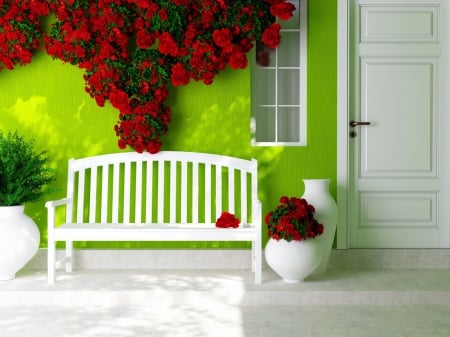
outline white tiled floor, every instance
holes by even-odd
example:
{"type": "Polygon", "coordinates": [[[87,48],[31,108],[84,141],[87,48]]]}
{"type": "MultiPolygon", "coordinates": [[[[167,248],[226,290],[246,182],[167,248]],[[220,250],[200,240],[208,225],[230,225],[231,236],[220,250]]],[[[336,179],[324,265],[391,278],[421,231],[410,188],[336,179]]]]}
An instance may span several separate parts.
{"type": "Polygon", "coordinates": [[[342,337],[450,337],[450,270],[331,270],[321,278],[313,278],[296,285],[285,284],[271,271],[265,269],[263,285],[254,285],[251,272],[235,270],[210,271],[196,270],[147,270],[120,270],[81,270],[69,275],[60,272],[55,286],[47,285],[45,272],[41,270],[20,272],[15,280],[0,283],[0,337],[127,337],[164,336],[200,337],[204,336],[257,337],[342,337]]]}
{"type": "Polygon", "coordinates": [[[397,306],[391,307],[369,306],[315,306],[309,307],[283,306],[279,307],[267,306],[249,307],[251,306],[203,305],[199,303],[188,306],[167,306],[157,307],[153,306],[79,307],[71,308],[52,307],[48,308],[14,307],[0,309],[0,331],[2,337],[78,337],[82,336],[103,337],[179,336],[188,337],[192,336],[261,337],[365,337],[448,337],[450,333],[450,308],[446,306],[397,306]]]}

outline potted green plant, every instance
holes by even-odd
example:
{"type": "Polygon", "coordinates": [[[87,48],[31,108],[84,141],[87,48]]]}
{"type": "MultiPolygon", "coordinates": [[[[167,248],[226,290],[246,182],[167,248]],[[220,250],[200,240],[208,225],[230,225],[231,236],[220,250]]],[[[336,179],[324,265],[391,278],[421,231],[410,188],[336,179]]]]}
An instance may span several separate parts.
{"type": "Polygon", "coordinates": [[[36,253],[39,247],[40,235],[38,228],[32,219],[24,213],[24,203],[38,201],[49,190],[43,190],[44,186],[50,183],[54,178],[52,171],[48,166],[49,160],[45,152],[36,152],[34,146],[34,140],[27,141],[16,132],[5,134],[0,131],[0,280],[7,280],[15,278],[15,273],[25,265],[36,253]]]}
{"type": "Polygon", "coordinates": [[[314,238],[322,234],[324,229],[323,225],[314,218],[315,208],[303,198],[290,197],[284,196],[280,198],[280,204],[273,210],[267,213],[265,220],[268,230],[269,241],[267,243],[265,249],[265,256],[267,264],[288,283],[296,283],[301,281],[315,270],[322,260],[321,246],[314,238]]]}

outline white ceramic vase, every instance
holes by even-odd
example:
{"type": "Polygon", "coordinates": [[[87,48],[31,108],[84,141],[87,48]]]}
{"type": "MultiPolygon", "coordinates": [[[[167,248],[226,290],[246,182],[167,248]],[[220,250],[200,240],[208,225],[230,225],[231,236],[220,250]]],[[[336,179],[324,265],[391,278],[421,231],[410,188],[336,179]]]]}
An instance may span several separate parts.
{"type": "Polygon", "coordinates": [[[337,221],[337,205],[330,193],[329,190],[330,179],[304,179],[305,190],[302,198],[306,199],[308,203],[314,206],[315,210],[315,219],[324,226],[324,230],[323,234],[315,238],[321,246],[322,260],[318,267],[314,270],[314,274],[320,275],[326,272],[331,251],[336,231],[337,221]]]}
{"type": "Polygon", "coordinates": [[[40,235],[38,227],[32,219],[24,213],[24,206],[2,206],[0,209],[0,281],[10,280],[15,278],[15,274],[37,253],[40,241],[40,235]]]}
{"type": "Polygon", "coordinates": [[[321,255],[320,250],[321,248],[316,239],[308,239],[300,241],[291,241],[289,242],[283,239],[277,240],[270,238],[265,247],[265,256],[267,264],[287,283],[297,283],[302,281],[315,270],[321,261],[321,255]]]}

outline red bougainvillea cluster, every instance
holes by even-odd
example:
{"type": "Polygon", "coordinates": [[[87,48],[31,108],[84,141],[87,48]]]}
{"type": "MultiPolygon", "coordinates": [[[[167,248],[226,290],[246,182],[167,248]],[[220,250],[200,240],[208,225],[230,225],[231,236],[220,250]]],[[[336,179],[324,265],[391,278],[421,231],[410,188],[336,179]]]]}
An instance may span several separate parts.
{"type": "Polygon", "coordinates": [[[49,34],[44,37],[46,51],[49,55],[77,66],[85,70],[86,91],[94,98],[99,106],[104,106],[107,100],[120,111],[119,120],[115,127],[119,148],[133,147],[138,152],[147,151],[151,153],[159,152],[161,145],[161,137],[167,133],[170,119],[170,107],[165,103],[171,86],[187,85],[191,79],[211,84],[218,73],[228,65],[235,70],[247,67],[247,54],[257,40],[273,49],[280,44],[280,26],[275,17],[284,20],[290,19],[295,6],[284,0],[82,0],[0,0],[0,71],[2,66],[11,69],[17,64],[23,65],[31,61],[31,57],[38,49],[43,33],[40,23],[41,17],[53,14],[56,20],[50,25],[49,34]]]}
{"type": "Polygon", "coordinates": [[[39,47],[42,38],[43,30],[40,24],[40,18],[49,14],[49,6],[43,1],[17,0],[0,0],[0,71],[4,68],[12,70],[16,64],[23,65],[30,62],[33,55],[39,47]]]}
{"type": "Polygon", "coordinates": [[[280,198],[280,203],[275,210],[268,212],[265,218],[265,221],[268,226],[268,236],[276,240],[283,239],[287,241],[297,240],[298,241],[305,240],[308,238],[313,238],[323,233],[324,228],[322,224],[318,223],[314,216],[315,211],[314,207],[307,202],[306,199],[300,198],[284,196],[280,198]]]}

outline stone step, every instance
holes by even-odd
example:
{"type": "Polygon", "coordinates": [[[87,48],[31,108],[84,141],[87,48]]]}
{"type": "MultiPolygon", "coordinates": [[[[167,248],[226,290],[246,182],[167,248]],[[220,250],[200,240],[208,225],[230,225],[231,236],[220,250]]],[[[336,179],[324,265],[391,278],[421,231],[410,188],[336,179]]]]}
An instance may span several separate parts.
{"type": "MultiPolygon", "coordinates": [[[[196,269],[213,269],[219,267],[223,269],[243,269],[250,268],[250,250],[218,249],[185,249],[175,250],[153,249],[74,249],[75,267],[81,269],[196,269]]],[[[450,269],[450,249],[351,249],[347,250],[332,250],[329,262],[330,269],[450,269]]],[[[36,255],[24,269],[45,269],[47,265],[47,249],[40,249],[36,255]]],[[[57,256],[62,257],[64,250],[57,250],[57,256]]]]}
{"type": "Polygon", "coordinates": [[[247,270],[184,270],[180,269],[172,270],[130,270],[76,270],[72,273],[58,272],[56,285],[48,285],[46,279],[46,271],[27,269],[19,272],[13,281],[0,282],[0,306],[50,306],[73,307],[100,306],[104,307],[149,305],[170,307],[188,305],[194,303],[248,306],[307,306],[378,305],[382,306],[401,305],[450,305],[450,270],[436,269],[405,269],[401,270],[375,269],[367,270],[359,269],[330,269],[325,275],[309,278],[299,284],[287,284],[269,269],[264,269],[262,285],[253,284],[253,274],[247,270]]]}

